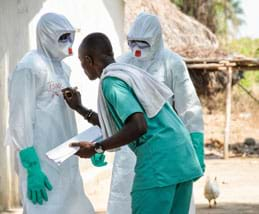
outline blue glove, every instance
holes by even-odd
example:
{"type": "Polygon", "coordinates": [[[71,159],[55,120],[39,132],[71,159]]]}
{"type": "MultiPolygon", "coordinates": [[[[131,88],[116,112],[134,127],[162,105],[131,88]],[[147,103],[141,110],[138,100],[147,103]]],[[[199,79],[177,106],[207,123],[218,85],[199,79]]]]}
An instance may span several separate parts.
{"type": "Polygon", "coordinates": [[[194,148],[196,152],[196,154],[198,158],[202,171],[205,172],[205,168],[204,155],[204,137],[203,133],[195,132],[193,133],[191,133],[191,137],[194,148]]]}
{"type": "Polygon", "coordinates": [[[105,155],[103,154],[99,154],[97,153],[91,157],[91,161],[93,165],[97,167],[101,167],[107,165],[107,162],[105,162],[105,155]]]}
{"type": "Polygon", "coordinates": [[[42,171],[40,166],[39,159],[35,150],[34,147],[28,147],[28,148],[21,150],[19,154],[23,167],[27,169],[27,195],[28,199],[32,201],[34,205],[35,204],[37,203],[41,205],[43,204],[43,200],[48,201],[47,190],[52,190],[52,186],[47,177],[42,171]]]}

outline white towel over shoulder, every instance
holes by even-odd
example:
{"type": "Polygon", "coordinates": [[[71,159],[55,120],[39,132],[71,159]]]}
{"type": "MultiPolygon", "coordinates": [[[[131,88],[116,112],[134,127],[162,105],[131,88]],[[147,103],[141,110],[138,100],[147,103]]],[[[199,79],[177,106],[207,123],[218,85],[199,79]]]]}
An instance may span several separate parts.
{"type": "Polygon", "coordinates": [[[102,89],[102,80],[108,77],[115,77],[122,80],[132,88],[138,100],[141,104],[149,118],[154,117],[161,109],[166,102],[173,96],[173,92],[165,85],[156,80],[149,74],[145,71],[132,65],[121,63],[114,63],[107,66],[103,71],[102,75],[100,79],[98,99],[98,111],[99,119],[104,139],[113,135],[117,132],[115,124],[109,112],[104,95],[102,89]]]}

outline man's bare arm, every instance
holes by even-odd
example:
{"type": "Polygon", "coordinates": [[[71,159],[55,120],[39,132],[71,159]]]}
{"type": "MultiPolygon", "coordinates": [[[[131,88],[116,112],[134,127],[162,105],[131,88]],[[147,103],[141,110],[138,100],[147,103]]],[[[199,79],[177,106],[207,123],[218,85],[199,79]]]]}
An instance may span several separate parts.
{"type": "Polygon", "coordinates": [[[81,115],[90,123],[94,125],[96,125],[100,127],[99,119],[98,118],[98,114],[95,112],[86,108],[83,106],[78,106],[80,107],[76,107],[78,108],[74,110],[76,111],[81,115]]]}
{"type": "Polygon", "coordinates": [[[77,87],[73,88],[69,87],[68,88],[62,89],[64,99],[66,101],[70,108],[76,111],[81,115],[90,123],[94,125],[98,125],[100,127],[98,116],[99,115],[95,112],[89,109],[85,108],[82,104],[81,99],[81,95],[79,91],[77,91],[77,87]]]}

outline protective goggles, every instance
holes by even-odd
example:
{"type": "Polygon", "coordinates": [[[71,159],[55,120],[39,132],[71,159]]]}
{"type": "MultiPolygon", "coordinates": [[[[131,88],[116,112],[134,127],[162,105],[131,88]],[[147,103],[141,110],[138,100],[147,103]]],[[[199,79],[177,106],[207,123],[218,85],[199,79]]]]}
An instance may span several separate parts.
{"type": "Polygon", "coordinates": [[[150,46],[147,42],[143,41],[130,40],[132,41],[128,41],[128,43],[129,47],[133,49],[135,46],[136,46],[141,49],[149,48],[150,46]]]}
{"type": "Polygon", "coordinates": [[[61,43],[65,43],[70,42],[72,43],[72,38],[71,33],[68,33],[64,34],[60,36],[58,41],[61,43]]]}

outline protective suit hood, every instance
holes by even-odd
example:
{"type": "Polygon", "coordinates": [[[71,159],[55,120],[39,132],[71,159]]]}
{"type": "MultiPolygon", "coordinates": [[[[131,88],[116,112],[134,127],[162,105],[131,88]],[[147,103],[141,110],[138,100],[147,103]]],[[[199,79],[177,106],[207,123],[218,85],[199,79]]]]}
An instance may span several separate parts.
{"type": "Polygon", "coordinates": [[[161,26],[159,20],[156,16],[143,12],[137,16],[137,17],[135,21],[131,27],[127,37],[128,42],[129,41],[136,40],[148,42],[147,43],[151,46],[150,51],[151,51],[150,58],[145,60],[150,60],[156,58],[158,58],[160,54],[164,47],[163,43],[161,26]]]}
{"type": "Polygon", "coordinates": [[[64,54],[62,50],[63,47],[61,47],[58,41],[61,35],[69,33],[71,34],[71,47],[74,41],[75,31],[75,30],[68,20],[67,20],[65,16],[53,13],[48,13],[44,15],[40,18],[40,19],[37,26],[37,47],[38,51],[42,53],[50,59],[60,61],[69,55],[64,54]]]}

